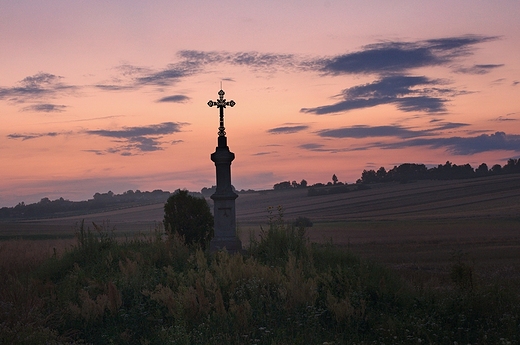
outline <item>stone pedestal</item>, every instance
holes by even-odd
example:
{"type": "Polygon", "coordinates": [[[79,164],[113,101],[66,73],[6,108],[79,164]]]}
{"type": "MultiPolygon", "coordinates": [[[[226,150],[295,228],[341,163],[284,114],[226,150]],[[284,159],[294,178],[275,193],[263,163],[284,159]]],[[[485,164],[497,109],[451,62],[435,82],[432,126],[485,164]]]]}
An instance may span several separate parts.
{"type": "Polygon", "coordinates": [[[215,163],[217,183],[216,192],[210,197],[214,202],[214,237],[210,243],[210,250],[213,251],[225,249],[229,252],[237,252],[242,250],[242,244],[236,233],[236,223],[235,200],[238,196],[232,189],[231,182],[231,163],[235,157],[234,153],[230,152],[227,142],[226,136],[218,136],[218,145],[215,152],[211,156],[211,160],[215,163]]]}

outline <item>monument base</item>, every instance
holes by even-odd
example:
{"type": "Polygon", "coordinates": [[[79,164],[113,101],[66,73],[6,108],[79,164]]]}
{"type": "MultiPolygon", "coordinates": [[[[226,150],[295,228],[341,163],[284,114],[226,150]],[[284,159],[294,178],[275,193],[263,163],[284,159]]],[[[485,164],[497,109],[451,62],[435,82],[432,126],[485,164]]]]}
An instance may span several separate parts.
{"type": "Polygon", "coordinates": [[[219,238],[213,238],[210,243],[210,251],[213,252],[226,249],[225,250],[229,253],[238,253],[242,252],[242,245],[241,240],[235,237],[221,237],[219,238]]]}

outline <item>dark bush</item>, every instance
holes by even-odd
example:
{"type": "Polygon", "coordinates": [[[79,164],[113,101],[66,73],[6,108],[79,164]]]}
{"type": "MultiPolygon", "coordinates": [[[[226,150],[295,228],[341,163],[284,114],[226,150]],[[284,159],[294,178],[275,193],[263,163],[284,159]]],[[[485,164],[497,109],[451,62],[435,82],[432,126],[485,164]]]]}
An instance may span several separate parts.
{"type": "Polygon", "coordinates": [[[215,223],[208,204],[204,198],[195,197],[188,194],[187,190],[179,190],[169,197],[164,207],[165,214],[163,222],[166,230],[170,235],[177,234],[184,237],[185,243],[189,245],[200,245],[203,249],[209,241],[213,238],[214,234],[213,224],[215,223]]]}

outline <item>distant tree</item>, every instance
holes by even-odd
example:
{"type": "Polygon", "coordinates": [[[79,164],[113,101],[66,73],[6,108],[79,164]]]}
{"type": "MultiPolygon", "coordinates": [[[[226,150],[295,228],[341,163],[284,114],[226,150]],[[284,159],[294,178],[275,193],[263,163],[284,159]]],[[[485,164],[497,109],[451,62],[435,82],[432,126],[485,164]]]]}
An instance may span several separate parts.
{"type": "Polygon", "coordinates": [[[504,165],[503,169],[502,169],[504,173],[511,173],[520,172],[520,159],[512,159],[512,158],[507,161],[506,165],[504,165]]]}
{"type": "Polygon", "coordinates": [[[292,181],[291,186],[292,184],[292,187],[296,189],[297,187],[298,189],[300,185],[295,181],[292,181]]]}
{"type": "Polygon", "coordinates": [[[216,185],[213,185],[213,186],[209,188],[207,187],[202,188],[201,190],[201,194],[208,197],[215,193],[216,191],[216,185]]]}
{"type": "Polygon", "coordinates": [[[273,189],[276,190],[280,190],[291,189],[292,187],[290,182],[288,181],[285,181],[278,183],[273,186],[273,189]]]}
{"type": "Polygon", "coordinates": [[[405,163],[393,168],[389,173],[394,181],[407,182],[407,181],[424,179],[427,176],[428,170],[424,164],[405,163]]]}
{"type": "Polygon", "coordinates": [[[51,203],[50,199],[47,197],[45,197],[41,199],[39,203],[41,205],[46,205],[51,203]]]}
{"type": "Polygon", "coordinates": [[[109,191],[109,192],[101,194],[99,193],[95,193],[93,197],[94,199],[94,201],[101,203],[109,203],[113,202],[113,198],[114,194],[112,191],[109,191]]]}
{"type": "Polygon", "coordinates": [[[451,169],[450,177],[453,179],[465,179],[474,177],[475,172],[473,168],[469,164],[461,165],[456,165],[454,164],[451,169]]]}
{"type": "Polygon", "coordinates": [[[377,178],[376,173],[374,170],[363,170],[361,178],[361,183],[366,183],[364,184],[370,183],[377,182],[377,178]]]}
{"type": "Polygon", "coordinates": [[[488,175],[489,171],[488,167],[486,163],[482,163],[476,170],[475,172],[477,176],[484,176],[488,175]]]}
{"type": "Polygon", "coordinates": [[[384,167],[381,167],[377,170],[376,174],[377,178],[379,181],[383,181],[385,180],[387,176],[387,172],[385,168],[384,167]]]}
{"type": "Polygon", "coordinates": [[[302,179],[301,183],[300,181],[300,185],[302,188],[306,188],[308,183],[307,182],[305,179],[302,179]]]}
{"type": "Polygon", "coordinates": [[[491,172],[494,174],[500,174],[502,173],[502,169],[501,165],[497,164],[496,164],[491,168],[491,172]]]}
{"type": "Polygon", "coordinates": [[[174,194],[169,197],[164,207],[164,225],[167,232],[171,234],[175,233],[183,236],[186,244],[191,245],[200,245],[203,249],[209,241],[214,237],[214,219],[209,206],[205,199],[196,197],[189,195],[187,190],[177,190],[174,194]]]}
{"type": "Polygon", "coordinates": [[[334,185],[337,184],[338,180],[337,176],[334,174],[333,173],[332,180],[332,181],[334,185]]]}
{"type": "Polygon", "coordinates": [[[165,192],[160,189],[155,189],[157,190],[154,190],[150,193],[152,197],[158,197],[162,196],[166,194],[169,194],[169,192],[165,192]]]}

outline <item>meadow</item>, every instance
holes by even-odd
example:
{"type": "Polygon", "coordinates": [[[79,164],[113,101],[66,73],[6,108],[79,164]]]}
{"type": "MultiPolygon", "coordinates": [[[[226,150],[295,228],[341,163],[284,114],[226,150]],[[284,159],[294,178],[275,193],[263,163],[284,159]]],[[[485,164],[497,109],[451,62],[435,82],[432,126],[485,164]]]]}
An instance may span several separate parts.
{"type": "Polygon", "coordinates": [[[510,175],[460,181],[422,181],[408,184],[376,185],[369,189],[342,194],[308,197],[304,190],[271,191],[243,194],[237,200],[238,230],[246,251],[243,255],[211,254],[184,246],[178,238],[164,236],[161,229],[162,204],[70,218],[0,224],[0,272],[5,278],[0,287],[0,343],[29,344],[113,344],[219,344],[225,342],[236,344],[509,344],[519,343],[520,338],[520,178],[510,175]],[[289,222],[299,216],[309,217],[315,225],[305,229],[292,228],[289,222]]]}

